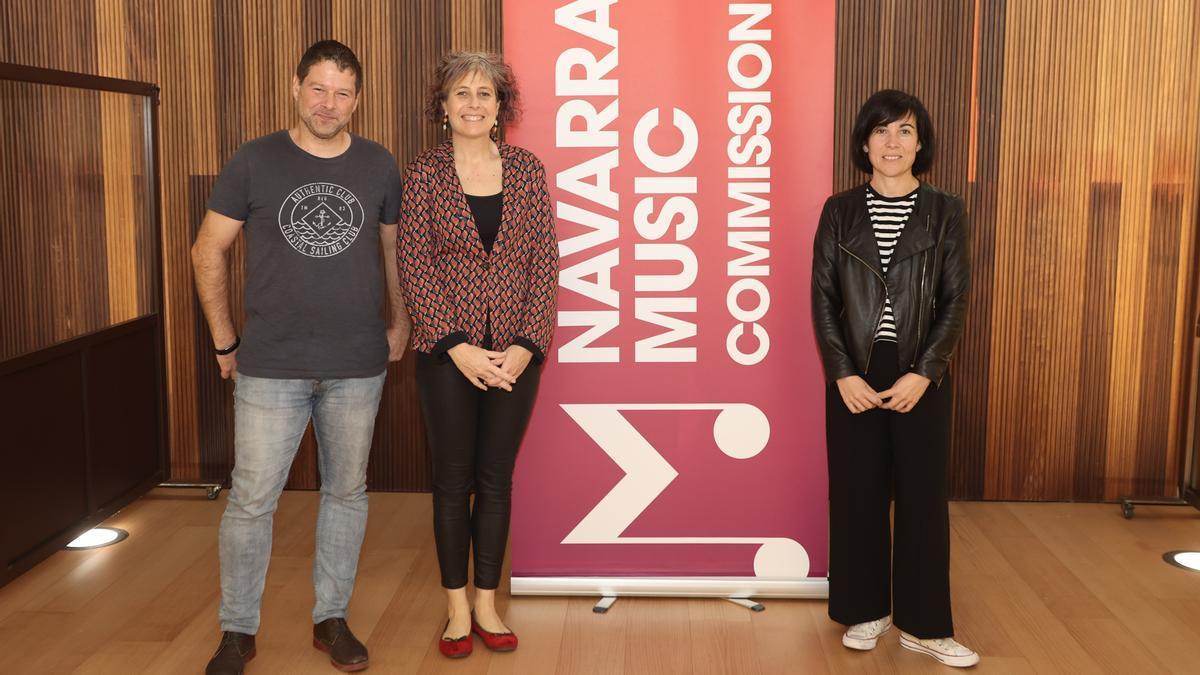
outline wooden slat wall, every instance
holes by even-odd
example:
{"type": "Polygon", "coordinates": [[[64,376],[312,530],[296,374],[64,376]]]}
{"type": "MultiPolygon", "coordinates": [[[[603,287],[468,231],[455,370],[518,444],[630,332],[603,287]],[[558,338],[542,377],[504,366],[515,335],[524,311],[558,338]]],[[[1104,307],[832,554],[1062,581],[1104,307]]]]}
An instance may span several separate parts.
{"type": "MultiPolygon", "coordinates": [[[[973,221],[975,288],[967,332],[954,369],[957,383],[951,492],[958,498],[1109,500],[1125,494],[1176,495],[1194,301],[1193,294],[1200,94],[1193,74],[1200,71],[1200,9],[1190,0],[1089,0],[1068,3],[1043,0],[973,0],[931,3],[920,0],[840,0],[838,8],[836,134],[846,139],[859,105],[873,90],[894,86],[918,95],[930,110],[939,134],[940,156],[928,180],[965,197],[973,221]]],[[[836,190],[863,181],[842,150],[835,159],[836,190]]]]}
{"type": "MultiPolygon", "coordinates": [[[[388,147],[402,164],[442,138],[440,129],[419,116],[428,80],[438,56],[450,48],[500,50],[500,0],[286,0],[260,3],[235,0],[67,0],[45,3],[20,2],[0,4],[0,61],[153,82],[161,86],[160,128],[170,435],[174,479],[226,479],[232,459],[232,405],[229,385],[219,379],[206,326],[194,296],[188,252],[216,174],[242,142],[292,124],[294,118],[289,81],[302,51],[316,39],[335,38],[354,48],[365,68],[363,99],[351,129],[388,147]],[[71,40],[61,39],[68,26],[71,40]]],[[[391,367],[376,431],[368,484],[375,490],[428,490],[428,456],[410,361],[391,367]]],[[[112,293],[98,308],[82,308],[101,315],[128,304],[145,284],[113,283],[132,268],[104,270],[80,264],[40,271],[57,284],[68,273],[79,284],[109,277],[112,293]]],[[[89,244],[122,256],[147,242],[131,240],[134,228],[124,217],[138,206],[125,197],[105,201],[105,236],[89,244]]],[[[39,142],[57,140],[64,154],[73,151],[68,138],[38,119],[56,109],[53,101],[36,101],[23,123],[3,125],[6,154],[15,135],[23,132],[39,142]]],[[[102,126],[116,145],[133,131],[118,103],[96,99],[97,130],[77,129],[72,133],[96,133],[102,126]]],[[[312,433],[305,439],[289,480],[290,487],[316,487],[318,481],[312,433]]],[[[23,339],[26,314],[44,309],[25,301],[10,318],[6,307],[4,341],[23,339]]],[[[241,245],[234,248],[235,311],[240,313],[241,245]]],[[[88,201],[57,199],[66,208],[86,213],[88,201]]],[[[4,283],[18,269],[0,260],[4,283]]]]}
{"type": "MultiPolygon", "coordinates": [[[[842,0],[838,1],[836,138],[845,140],[857,108],[872,91],[889,85],[909,90],[927,102],[939,131],[942,152],[929,180],[966,197],[973,221],[976,286],[968,331],[958,358],[952,489],[956,497],[998,499],[1111,499],[1123,493],[1174,494],[1192,298],[1200,97],[1197,84],[1200,11],[1188,0],[1085,0],[1068,4],[1049,0],[842,0]]],[[[225,478],[232,450],[229,387],[216,376],[205,325],[193,297],[188,250],[214,178],[238,144],[293,121],[287,81],[306,44],[325,36],[341,39],[356,49],[367,68],[364,95],[353,129],[388,146],[402,163],[440,138],[440,130],[419,118],[426,82],[438,55],[450,48],[500,49],[500,0],[290,0],[257,4],[226,0],[77,0],[64,2],[5,4],[0,11],[0,60],[160,83],[162,171],[172,460],[176,479],[225,478]],[[59,39],[70,25],[72,40],[59,39]]],[[[378,425],[370,477],[373,489],[414,490],[428,486],[428,461],[409,362],[392,368],[378,425]]],[[[316,486],[313,444],[307,439],[292,474],[292,487],[316,486]]],[[[842,146],[835,157],[835,187],[840,190],[861,181],[842,146]]],[[[109,278],[122,272],[80,266],[69,270],[44,270],[45,277],[109,278]]],[[[130,231],[114,224],[101,246],[124,251],[130,231]]],[[[26,125],[5,125],[5,148],[17,130],[47,135],[35,114],[26,125]]],[[[137,205],[115,200],[105,208],[114,222],[137,205]]],[[[106,304],[110,308],[130,303],[129,287],[119,285],[106,304]]],[[[121,110],[101,103],[95,113],[107,129],[121,110]]]]}
{"type": "Polygon", "coordinates": [[[7,121],[0,156],[0,189],[4,206],[0,224],[0,326],[0,360],[4,360],[158,311],[153,283],[144,283],[153,272],[153,229],[146,200],[148,190],[145,161],[146,97],[3,80],[0,84],[0,107],[7,121]]]}

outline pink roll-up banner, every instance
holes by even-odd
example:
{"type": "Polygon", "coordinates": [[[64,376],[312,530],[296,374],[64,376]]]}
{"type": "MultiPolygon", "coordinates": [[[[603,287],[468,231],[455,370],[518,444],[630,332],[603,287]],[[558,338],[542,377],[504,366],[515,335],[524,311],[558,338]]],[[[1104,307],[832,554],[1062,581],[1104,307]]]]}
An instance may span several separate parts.
{"type": "Polygon", "coordinates": [[[517,462],[511,535],[514,594],[695,595],[823,597],[826,593],[828,515],[823,414],[823,383],[810,317],[811,246],[820,209],[832,185],[835,0],[738,3],[709,0],[505,0],[504,54],[519,79],[524,114],[508,140],[533,152],[544,162],[557,221],[561,262],[558,323],[536,408],[517,462]]]}

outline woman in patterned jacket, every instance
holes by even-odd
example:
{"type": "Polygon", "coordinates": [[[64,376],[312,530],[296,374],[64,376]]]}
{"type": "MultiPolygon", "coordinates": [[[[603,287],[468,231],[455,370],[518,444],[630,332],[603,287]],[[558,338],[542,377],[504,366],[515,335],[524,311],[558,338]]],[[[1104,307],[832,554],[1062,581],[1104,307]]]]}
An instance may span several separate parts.
{"type": "Polygon", "coordinates": [[[518,640],[499,617],[494,603],[508,534],[514,461],[531,412],[555,321],[558,253],[553,214],[542,165],[532,152],[498,141],[500,128],[518,118],[518,93],[510,67],[493,54],[459,52],[446,55],[436,70],[425,113],[449,134],[450,140],[421,154],[408,166],[403,180],[401,224],[398,248],[401,290],[412,318],[417,381],[432,455],[434,528],[442,585],[447,592],[449,618],[439,644],[443,654],[451,658],[470,655],[472,631],[492,650],[514,650],[518,640]],[[474,612],[466,592],[468,557],[474,547],[474,612]],[[476,492],[472,510],[469,494],[476,492]]]}

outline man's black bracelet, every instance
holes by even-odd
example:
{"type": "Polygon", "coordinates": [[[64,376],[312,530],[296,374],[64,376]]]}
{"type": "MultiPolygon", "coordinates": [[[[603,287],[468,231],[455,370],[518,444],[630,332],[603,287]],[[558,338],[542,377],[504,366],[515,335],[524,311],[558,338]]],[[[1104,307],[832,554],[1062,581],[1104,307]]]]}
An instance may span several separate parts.
{"type": "Polygon", "coordinates": [[[230,346],[223,349],[215,349],[215,353],[218,355],[228,355],[234,352],[240,345],[240,335],[238,335],[230,346]]]}

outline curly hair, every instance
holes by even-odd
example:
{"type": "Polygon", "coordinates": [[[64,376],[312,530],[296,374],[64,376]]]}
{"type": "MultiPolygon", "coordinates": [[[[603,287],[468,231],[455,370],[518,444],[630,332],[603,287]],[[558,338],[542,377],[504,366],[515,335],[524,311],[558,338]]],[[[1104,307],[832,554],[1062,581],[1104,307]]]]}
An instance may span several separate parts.
{"type": "Polygon", "coordinates": [[[499,106],[497,121],[501,127],[515,123],[520,117],[520,96],[512,69],[498,54],[481,52],[455,51],[444,55],[434,72],[433,82],[429,88],[424,112],[427,118],[434,123],[441,123],[444,115],[443,104],[449,95],[450,87],[471,73],[478,73],[491,81],[495,89],[499,106]]]}

